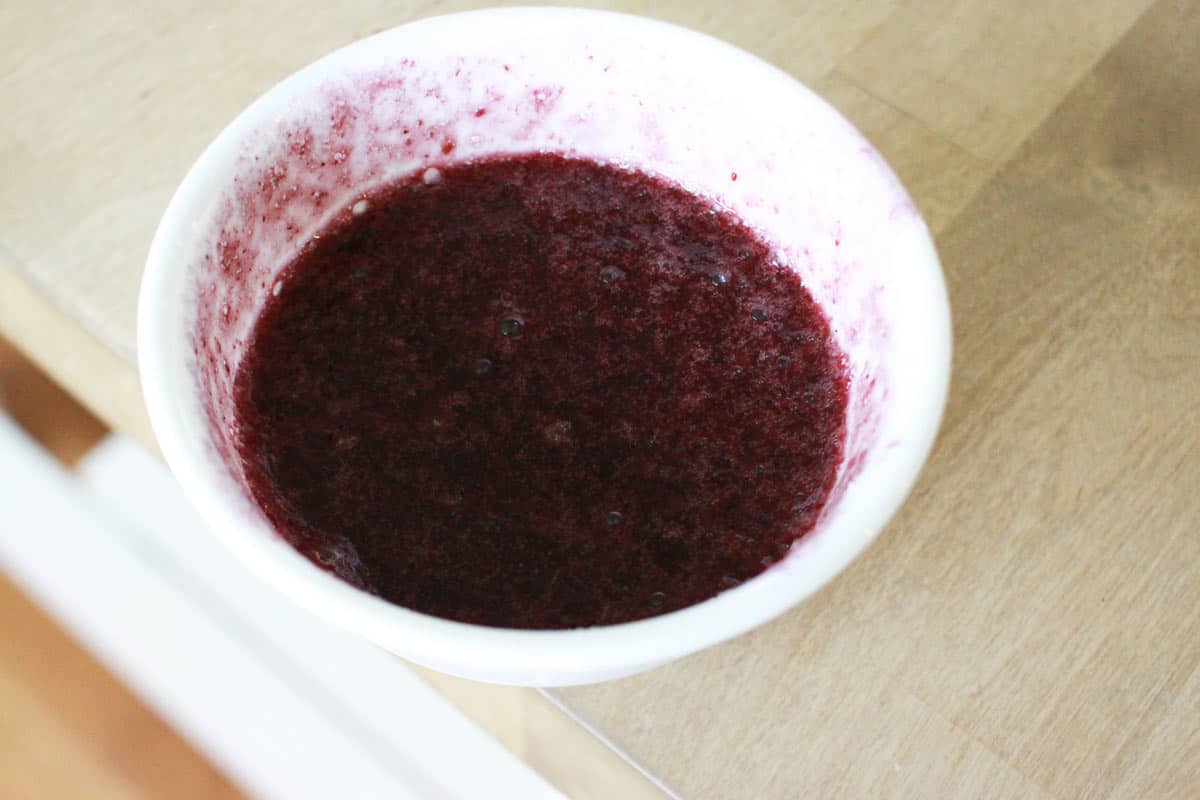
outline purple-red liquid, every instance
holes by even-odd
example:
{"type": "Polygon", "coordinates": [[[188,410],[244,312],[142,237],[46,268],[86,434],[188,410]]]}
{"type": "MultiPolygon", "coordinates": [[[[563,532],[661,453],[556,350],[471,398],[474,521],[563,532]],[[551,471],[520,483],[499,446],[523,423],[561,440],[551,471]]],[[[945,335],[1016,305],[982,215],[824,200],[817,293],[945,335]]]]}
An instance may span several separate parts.
{"type": "Polygon", "coordinates": [[[386,188],[345,211],[288,266],[257,324],[234,388],[242,454],[252,494],[281,535],[317,564],[391,602],[441,617],[501,627],[564,628],[635,620],[692,605],[763,571],[815,524],[842,457],[847,381],[825,317],[792,271],[774,261],[772,249],[731,214],[660,178],[584,160],[533,154],[450,167],[386,188]]]}

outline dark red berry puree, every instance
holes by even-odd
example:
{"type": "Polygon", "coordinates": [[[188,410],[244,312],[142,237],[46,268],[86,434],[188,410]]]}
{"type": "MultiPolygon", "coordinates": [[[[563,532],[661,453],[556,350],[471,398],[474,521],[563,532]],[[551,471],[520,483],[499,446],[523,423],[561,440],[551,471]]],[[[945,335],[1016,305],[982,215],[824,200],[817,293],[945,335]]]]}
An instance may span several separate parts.
{"type": "Polygon", "coordinates": [[[560,628],[616,623],[657,615],[702,601],[763,571],[815,524],[841,456],[848,386],[826,318],[792,271],[776,262],[772,248],[727,211],[665,180],[623,168],[552,155],[527,155],[428,170],[364,198],[343,212],[286,268],[257,324],[235,386],[241,452],[251,491],[276,529],[315,563],[394,603],[441,617],[507,628],[560,628]]]}

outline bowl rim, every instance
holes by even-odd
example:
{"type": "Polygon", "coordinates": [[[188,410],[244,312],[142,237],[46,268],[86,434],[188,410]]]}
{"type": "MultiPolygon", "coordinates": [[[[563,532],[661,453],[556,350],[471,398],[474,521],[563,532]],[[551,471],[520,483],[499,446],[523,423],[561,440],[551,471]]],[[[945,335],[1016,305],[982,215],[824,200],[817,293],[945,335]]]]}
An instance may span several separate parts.
{"type": "Polygon", "coordinates": [[[567,24],[585,18],[597,28],[650,31],[665,44],[681,40],[790,88],[795,98],[817,103],[848,126],[840,113],[798,81],[772,65],[721,40],[678,26],[640,16],[582,9],[521,7],[470,11],[423,19],[390,29],[338,49],[288,76],[256,99],[220,132],[187,172],[164,213],[151,244],[139,293],[137,321],[137,358],[146,408],[165,459],[210,529],[259,575],[315,612],[413,660],[456,674],[502,682],[564,684],[611,673],[622,674],[658,664],[727,640],[769,621],[817,591],[867,548],[907,496],[934,442],[944,409],[949,383],[951,334],[948,299],[937,253],[925,224],[915,217],[912,263],[922,268],[920,286],[925,299],[925,325],[930,348],[922,407],[909,426],[911,446],[884,477],[864,521],[865,532],[849,546],[832,548],[809,579],[784,581],[772,569],[700,603],[656,617],[611,625],[561,630],[532,630],[497,628],[438,618],[396,605],[344,583],[314,566],[277,535],[266,537],[237,512],[216,471],[218,462],[200,452],[177,386],[168,380],[177,354],[161,333],[175,321],[169,300],[172,279],[182,280],[171,246],[192,223],[194,213],[219,192],[218,169],[278,100],[379,44],[462,25],[567,24]]]}

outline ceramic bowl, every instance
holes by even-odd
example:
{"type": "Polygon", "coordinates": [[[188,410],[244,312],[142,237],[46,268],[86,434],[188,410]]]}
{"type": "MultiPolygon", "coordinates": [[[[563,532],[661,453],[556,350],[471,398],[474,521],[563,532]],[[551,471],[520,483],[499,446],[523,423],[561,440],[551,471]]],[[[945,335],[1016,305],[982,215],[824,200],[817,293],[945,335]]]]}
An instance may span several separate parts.
{"type": "Polygon", "coordinates": [[[151,420],[167,461],[212,530],[265,579],[313,611],[414,662],[477,680],[530,685],[564,685],[598,681],[641,671],[734,637],[779,615],[819,589],[867,547],[907,495],[934,440],[947,392],[951,341],[949,311],[940,265],[925,225],[903,188],[875,149],[829,105],[788,75],[720,40],[648,19],[601,12],[542,8],[479,11],[418,21],[352,44],[299,71],[270,90],[230,123],[192,166],[164,214],[151,247],[140,293],[138,328],[139,367],[151,420]],[[314,566],[276,535],[249,497],[232,448],[236,427],[229,393],[250,329],[280,271],[301,242],[368,190],[407,174],[488,155],[548,151],[622,164],[667,177],[735,212],[772,243],[826,312],[847,359],[851,384],[844,455],[835,489],[816,527],[794,545],[787,557],[755,578],[694,606],[643,621],[562,631],[525,631],[474,626],[417,613],[353,588],[314,566]]]}

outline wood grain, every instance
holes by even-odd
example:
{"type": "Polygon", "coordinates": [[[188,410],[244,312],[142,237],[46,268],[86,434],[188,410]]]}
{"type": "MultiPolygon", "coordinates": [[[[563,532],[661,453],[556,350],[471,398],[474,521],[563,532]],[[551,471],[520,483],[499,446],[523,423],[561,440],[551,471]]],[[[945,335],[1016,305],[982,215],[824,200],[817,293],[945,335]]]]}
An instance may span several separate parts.
{"type": "Polygon", "coordinates": [[[602,728],[626,732],[622,743],[652,765],[675,763],[667,730],[737,730],[702,744],[688,768],[664,776],[696,796],[726,796],[732,784],[718,765],[760,762],[765,732],[776,742],[763,769],[739,777],[746,796],[787,796],[793,789],[840,797],[1196,796],[1200,788],[1195,688],[1200,654],[1200,502],[1200,364],[1200,223],[1198,107],[1180,111],[1181,98],[1200,100],[1195,44],[1200,41],[1200,15],[1192,6],[1161,2],[1094,70],[945,230],[940,242],[956,317],[956,378],[937,450],[911,499],[874,549],[820,596],[760,632],[647,676],[565,692],[569,700],[602,728]],[[931,766],[953,764],[974,746],[988,756],[925,785],[931,766]],[[675,709],[671,729],[629,710],[650,706],[675,709]]]}
{"type": "MultiPolygon", "coordinates": [[[[753,634],[646,675],[552,695],[689,797],[1115,798],[1200,796],[1200,389],[1200,9],[1181,0],[1071,0],[1059,3],[907,0],[796,4],[782,1],[749,4],[624,2],[606,5],[668,19],[729,39],[809,82],[843,110],[886,155],[937,232],[955,313],[956,355],[951,400],[937,448],[913,495],[875,547],[820,595],[753,634]]],[[[136,281],[151,229],[182,171],[218,127],[268,84],[329,48],[412,17],[474,6],[461,2],[367,3],[283,13],[283,3],[138,6],[130,0],[91,17],[68,0],[49,0],[58,11],[0,8],[0,29],[21,43],[0,55],[0,94],[17,112],[0,121],[0,251],[0,281],[44,298],[0,307],[0,329],[20,328],[20,345],[57,365],[60,353],[98,341],[111,350],[105,377],[82,365],[57,369],[91,405],[136,427],[142,417],[118,386],[130,378],[136,281]]],[[[524,695],[433,676],[433,682],[561,785],[588,747],[558,749],[553,707],[524,695]]]]}
{"type": "Polygon", "coordinates": [[[839,72],[880,99],[924,122],[930,129],[974,155],[988,159],[1003,158],[1012,152],[1150,4],[1150,0],[1097,0],[1084,4],[1067,2],[1047,3],[1040,0],[1009,0],[1003,4],[983,0],[905,0],[862,44],[836,65],[839,72]]]}

